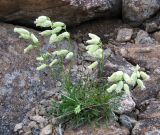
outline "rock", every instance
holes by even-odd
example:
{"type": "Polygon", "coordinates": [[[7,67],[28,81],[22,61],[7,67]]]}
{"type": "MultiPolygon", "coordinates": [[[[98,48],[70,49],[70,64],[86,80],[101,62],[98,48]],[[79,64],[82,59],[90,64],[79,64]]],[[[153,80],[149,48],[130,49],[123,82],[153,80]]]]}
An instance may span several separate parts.
{"type": "Polygon", "coordinates": [[[120,123],[125,127],[129,129],[132,129],[137,121],[134,119],[126,115],[121,115],[119,119],[120,123]]]}
{"type": "Polygon", "coordinates": [[[150,32],[154,32],[158,29],[158,25],[154,22],[150,22],[152,23],[146,23],[146,24],[145,28],[146,26],[145,30],[150,33],[150,32]]]}
{"type": "MultiPolygon", "coordinates": [[[[2,134],[8,135],[13,134],[14,125],[18,123],[23,120],[25,116],[28,111],[29,110],[38,102],[44,98],[43,90],[44,91],[54,91],[53,87],[54,85],[54,80],[50,79],[43,74],[36,71],[37,64],[35,59],[36,55],[36,51],[34,50],[32,51],[28,54],[23,54],[23,50],[26,46],[27,45],[27,41],[22,40],[18,38],[18,34],[14,33],[13,30],[15,26],[14,25],[4,24],[1,23],[0,26],[0,66],[0,100],[3,99],[0,104],[2,104],[2,106],[0,106],[0,134],[4,135],[2,134]],[[40,80],[41,77],[41,82],[40,80]]],[[[30,31],[34,33],[37,36],[39,32],[30,29],[30,31]]],[[[45,44],[45,42],[40,37],[41,44],[45,44]]]]}
{"type": "Polygon", "coordinates": [[[135,39],[135,44],[141,44],[148,45],[152,45],[156,44],[155,40],[150,37],[147,32],[146,32],[142,30],[141,30],[137,33],[137,37],[135,39]]]}
{"type": "Polygon", "coordinates": [[[155,40],[159,42],[160,45],[160,30],[159,32],[155,32],[153,35],[153,36],[155,39],[155,40]]]}
{"type": "Polygon", "coordinates": [[[124,20],[131,23],[132,25],[137,26],[141,24],[147,19],[148,19],[153,15],[157,13],[160,8],[160,1],[158,0],[123,0],[122,12],[124,20]]]}
{"type": "Polygon", "coordinates": [[[143,112],[139,115],[139,119],[150,119],[155,118],[160,119],[160,101],[151,101],[144,112],[143,112]]]}
{"type": "Polygon", "coordinates": [[[159,69],[160,65],[160,55],[159,50],[160,52],[160,46],[158,45],[151,46],[149,45],[140,45],[133,44],[129,45],[121,47],[115,47],[114,50],[116,54],[121,56],[126,59],[130,62],[133,63],[138,64],[142,67],[148,70],[156,76],[160,74],[160,67],[159,69]]]}
{"type": "Polygon", "coordinates": [[[154,119],[147,119],[138,121],[132,131],[132,135],[159,135],[160,131],[160,119],[156,119],[158,118],[154,119]]]}
{"type": "Polygon", "coordinates": [[[97,0],[91,1],[93,0],[78,0],[80,1],[74,0],[58,0],[60,1],[54,0],[48,0],[44,2],[43,0],[37,0],[39,1],[34,0],[30,0],[22,1],[15,0],[14,2],[11,0],[7,0],[9,1],[1,1],[0,4],[0,17],[2,21],[13,21],[17,23],[26,24],[24,25],[33,24],[34,19],[41,15],[46,15],[50,17],[52,17],[53,20],[62,21],[70,25],[75,24],[86,21],[99,16],[103,16],[107,17],[112,16],[116,16],[120,15],[121,11],[121,0],[100,0],[102,1],[97,0]]]}
{"type": "Polygon", "coordinates": [[[36,122],[34,121],[32,121],[28,123],[28,127],[32,129],[33,128],[38,128],[38,126],[36,122]]]}
{"type": "Polygon", "coordinates": [[[122,30],[121,28],[118,32],[118,33],[116,41],[123,42],[125,42],[131,40],[132,34],[133,34],[133,30],[132,29],[124,28],[122,30]]]}
{"type": "Polygon", "coordinates": [[[41,131],[40,135],[48,135],[52,134],[52,125],[51,124],[46,126],[41,130],[41,131]]]}
{"type": "Polygon", "coordinates": [[[129,112],[130,112],[134,109],[136,104],[135,103],[132,98],[131,95],[123,95],[121,99],[120,100],[119,102],[118,100],[119,107],[115,110],[114,111],[119,114],[123,114],[129,112]]]}
{"type": "Polygon", "coordinates": [[[35,115],[37,116],[31,116],[30,119],[38,123],[44,123],[45,122],[45,118],[44,118],[41,116],[35,115]]]}
{"type": "Polygon", "coordinates": [[[99,127],[90,128],[87,126],[85,126],[79,129],[75,130],[67,129],[64,133],[64,135],[92,135],[90,134],[97,135],[128,135],[130,134],[128,129],[124,127],[119,127],[121,126],[117,123],[109,123],[107,127],[103,125],[102,125],[99,127]]]}
{"type": "Polygon", "coordinates": [[[14,132],[16,132],[21,129],[22,129],[23,125],[23,123],[19,123],[17,124],[16,124],[14,128],[14,132]]]}

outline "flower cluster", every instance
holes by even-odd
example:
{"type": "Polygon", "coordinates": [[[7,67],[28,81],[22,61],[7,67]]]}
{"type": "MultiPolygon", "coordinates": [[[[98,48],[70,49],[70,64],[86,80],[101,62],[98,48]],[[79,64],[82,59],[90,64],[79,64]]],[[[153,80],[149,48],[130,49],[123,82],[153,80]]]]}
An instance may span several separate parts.
{"type": "Polygon", "coordinates": [[[92,69],[96,67],[98,64],[98,60],[103,59],[104,55],[103,57],[104,53],[103,55],[104,52],[102,48],[102,43],[100,37],[97,36],[97,35],[90,33],[88,34],[91,39],[86,41],[86,42],[88,45],[86,48],[88,54],[93,57],[97,59],[97,61],[96,61],[89,66],[87,67],[91,69],[92,69]]]}
{"type": "Polygon", "coordinates": [[[26,53],[34,48],[38,47],[39,43],[39,41],[36,36],[32,33],[31,34],[28,30],[21,28],[14,28],[14,32],[15,32],[19,34],[20,34],[19,38],[28,39],[26,40],[30,40],[33,42],[31,44],[27,46],[24,50],[24,53],[26,53]]]}
{"type": "Polygon", "coordinates": [[[108,76],[108,82],[114,83],[107,89],[108,94],[109,93],[110,93],[114,91],[116,91],[118,93],[122,92],[124,90],[127,94],[130,93],[129,85],[136,86],[134,85],[138,85],[141,89],[141,90],[145,89],[145,87],[143,81],[143,80],[147,80],[149,79],[149,75],[148,75],[144,72],[143,71],[139,71],[140,67],[137,65],[134,70],[134,71],[131,76],[131,77],[127,74],[121,71],[114,72],[109,78],[108,76]]]}
{"type": "Polygon", "coordinates": [[[70,37],[70,35],[66,30],[66,25],[62,22],[53,22],[50,20],[51,19],[45,16],[41,16],[37,18],[35,22],[36,26],[45,27],[50,27],[53,29],[51,30],[46,30],[40,33],[43,36],[50,36],[50,38],[49,43],[51,44],[59,42],[66,38],[67,39],[71,38],[70,37]],[[62,33],[60,32],[65,31],[62,33]]]}

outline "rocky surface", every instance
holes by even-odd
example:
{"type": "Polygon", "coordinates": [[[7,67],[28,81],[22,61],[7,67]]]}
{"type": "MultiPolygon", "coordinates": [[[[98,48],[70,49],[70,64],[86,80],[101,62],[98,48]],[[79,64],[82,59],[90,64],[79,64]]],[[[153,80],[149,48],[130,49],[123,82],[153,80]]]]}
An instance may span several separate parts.
{"type": "Polygon", "coordinates": [[[33,24],[33,22],[38,16],[42,15],[46,15],[52,18],[57,21],[62,21],[66,23],[71,25],[83,22],[87,20],[89,20],[96,17],[105,16],[103,17],[115,16],[120,15],[121,11],[121,0],[100,0],[102,1],[96,0],[68,0],[58,0],[60,1],[54,0],[49,0],[45,1],[41,0],[29,0],[21,1],[17,0],[11,1],[13,0],[9,0],[5,1],[0,1],[0,19],[3,21],[10,21],[27,25],[29,24],[33,24]]]}
{"type": "Polygon", "coordinates": [[[123,1],[122,4],[123,2],[122,10],[123,10],[122,12],[124,20],[126,20],[126,21],[131,23],[133,25],[137,26],[141,24],[147,19],[148,19],[153,15],[154,15],[159,11],[160,7],[160,1],[158,0],[121,0],[123,1]]]}
{"type": "MultiPolygon", "coordinates": [[[[50,81],[48,77],[46,77],[42,74],[40,74],[35,70],[36,66],[35,60],[36,52],[34,51],[28,54],[23,54],[23,50],[27,43],[26,41],[22,40],[19,39],[17,34],[14,33],[13,30],[15,26],[11,25],[4,24],[0,24],[0,65],[1,63],[0,70],[0,134],[3,135],[11,135],[15,124],[21,122],[24,117],[26,112],[27,112],[39,101],[43,99],[46,92],[47,91],[53,91],[54,93],[54,82],[50,81]]],[[[16,129],[14,130],[16,130],[20,127],[18,124],[16,129]]],[[[32,30],[36,35],[37,33],[38,32],[32,30]]]]}

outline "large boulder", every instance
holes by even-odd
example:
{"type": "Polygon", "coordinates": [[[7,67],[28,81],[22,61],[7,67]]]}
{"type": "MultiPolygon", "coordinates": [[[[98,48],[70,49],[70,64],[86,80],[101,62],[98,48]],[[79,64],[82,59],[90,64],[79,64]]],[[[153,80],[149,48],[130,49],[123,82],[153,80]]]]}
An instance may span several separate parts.
{"type": "Polygon", "coordinates": [[[121,14],[121,0],[94,0],[57,0],[28,0],[20,0],[22,1],[16,0],[3,0],[1,1],[0,2],[0,19],[3,21],[10,21],[18,23],[27,24],[32,24],[34,19],[41,15],[46,15],[50,17],[55,20],[62,21],[68,24],[76,24],[96,17],[103,16],[110,17],[108,16],[113,16],[121,14]]]}
{"type": "Polygon", "coordinates": [[[124,20],[128,21],[129,22],[134,25],[138,25],[142,24],[145,20],[150,18],[153,15],[157,13],[160,8],[160,1],[158,0],[123,0],[123,5],[122,7],[124,20]]]}
{"type": "MultiPolygon", "coordinates": [[[[38,101],[43,99],[46,91],[53,91],[54,93],[54,82],[47,77],[46,77],[42,74],[39,73],[35,70],[37,65],[35,59],[36,55],[36,51],[32,51],[31,53],[27,54],[23,54],[23,49],[27,46],[27,42],[18,38],[18,34],[14,34],[13,30],[15,26],[6,24],[0,24],[0,134],[3,135],[9,135],[13,134],[12,130],[13,131],[15,124],[21,122],[25,115],[38,101]],[[41,79],[39,78],[44,77],[41,79]]],[[[33,33],[37,35],[38,32],[32,30],[33,33]]],[[[40,43],[44,43],[42,39],[40,43]]]]}

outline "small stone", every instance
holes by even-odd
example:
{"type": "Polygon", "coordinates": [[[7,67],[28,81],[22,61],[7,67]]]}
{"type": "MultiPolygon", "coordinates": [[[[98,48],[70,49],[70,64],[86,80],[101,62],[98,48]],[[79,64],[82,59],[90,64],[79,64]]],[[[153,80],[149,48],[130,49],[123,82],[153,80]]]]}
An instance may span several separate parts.
{"type": "Polygon", "coordinates": [[[56,87],[61,87],[62,85],[63,84],[59,81],[56,83],[56,87]]]}
{"type": "Polygon", "coordinates": [[[125,113],[130,112],[134,109],[136,104],[135,103],[132,98],[131,95],[123,95],[119,102],[120,106],[119,108],[115,110],[116,113],[121,114],[125,113]]]}
{"type": "Polygon", "coordinates": [[[126,115],[121,115],[119,119],[122,125],[128,128],[128,129],[132,129],[135,124],[137,121],[134,119],[126,115]]]}
{"type": "Polygon", "coordinates": [[[150,32],[154,32],[158,29],[158,25],[154,22],[150,22],[152,23],[146,23],[146,31],[150,33],[150,32]]]}
{"type": "Polygon", "coordinates": [[[28,123],[28,127],[31,128],[38,128],[38,126],[35,121],[30,121],[32,122],[28,123]]]}
{"type": "Polygon", "coordinates": [[[118,34],[116,40],[116,41],[123,42],[125,42],[131,40],[132,34],[133,34],[133,30],[128,28],[122,28],[124,29],[120,29],[118,32],[118,34]]]}
{"type": "Polygon", "coordinates": [[[16,124],[14,128],[14,132],[16,132],[21,129],[22,129],[23,125],[23,123],[19,123],[17,124],[16,124]]]}
{"type": "Polygon", "coordinates": [[[40,135],[50,135],[52,132],[52,128],[54,127],[50,124],[48,125],[42,129],[40,135]]]}
{"type": "Polygon", "coordinates": [[[158,41],[160,44],[160,30],[159,32],[155,32],[153,35],[153,36],[157,42],[158,41]]]}
{"type": "Polygon", "coordinates": [[[142,30],[141,30],[137,33],[137,37],[135,39],[135,43],[137,44],[141,44],[144,45],[142,44],[147,45],[155,45],[156,43],[154,39],[150,37],[148,33],[142,30]]]}
{"type": "Polygon", "coordinates": [[[36,115],[35,116],[31,116],[30,119],[38,123],[44,123],[45,121],[45,120],[42,116],[36,115]]]}

